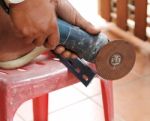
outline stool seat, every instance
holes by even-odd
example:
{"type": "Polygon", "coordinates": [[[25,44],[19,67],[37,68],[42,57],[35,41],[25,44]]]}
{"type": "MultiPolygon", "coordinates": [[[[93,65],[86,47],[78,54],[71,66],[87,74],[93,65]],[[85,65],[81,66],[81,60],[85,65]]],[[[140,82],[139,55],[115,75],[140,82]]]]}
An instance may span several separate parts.
{"type": "MultiPolygon", "coordinates": [[[[53,54],[51,54],[47,56],[49,54],[42,54],[29,64],[23,67],[12,70],[6,70],[0,69],[0,101],[0,121],[13,121],[13,118],[16,111],[21,104],[26,101],[30,99],[34,99],[33,102],[34,106],[33,106],[35,114],[33,115],[37,117],[33,119],[36,121],[47,121],[47,118],[45,118],[47,114],[46,108],[47,104],[43,104],[49,102],[45,100],[49,99],[47,97],[48,93],[53,91],[79,82],[79,80],[70,72],[68,70],[59,60],[55,58],[53,54]],[[37,110],[43,110],[42,114],[37,110]],[[43,99],[42,95],[45,95],[43,99]],[[42,115],[44,115],[44,119],[43,117],[42,115]],[[40,113],[41,117],[39,115],[40,113]]],[[[104,94],[106,99],[102,100],[104,101],[108,100],[108,102],[106,102],[107,108],[111,105],[109,97],[105,93],[106,89],[104,87],[106,86],[103,86],[104,90],[104,94]]],[[[111,115],[109,109],[106,110],[106,115],[107,117],[111,115]]],[[[113,92],[109,92],[110,94],[113,92]]],[[[110,121],[112,120],[108,120],[106,121],[110,121]]],[[[93,64],[92,67],[94,68],[93,64]]]]}
{"type": "Polygon", "coordinates": [[[12,70],[4,70],[0,69],[0,97],[1,101],[0,102],[0,121],[12,121],[12,118],[17,109],[21,104],[27,100],[32,99],[39,96],[44,94],[55,90],[59,88],[59,89],[65,86],[73,84],[79,82],[67,69],[65,66],[56,59],[52,57],[53,56],[48,57],[44,54],[42,55],[41,55],[31,63],[21,68],[16,69],[12,70]],[[7,114],[4,114],[4,111],[7,111],[7,114]]]}

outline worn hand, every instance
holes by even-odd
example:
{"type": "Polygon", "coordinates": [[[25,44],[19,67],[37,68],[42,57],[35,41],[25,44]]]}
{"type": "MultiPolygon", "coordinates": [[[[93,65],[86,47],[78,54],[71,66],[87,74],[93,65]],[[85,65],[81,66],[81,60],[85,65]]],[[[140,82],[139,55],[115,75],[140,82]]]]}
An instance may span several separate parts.
{"type": "Polygon", "coordinates": [[[59,41],[59,33],[57,23],[57,19],[55,11],[55,1],[53,0],[25,0],[25,1],[19,4],[14,5],[10,5],[10,16],[12,20],[14,25],[17,29],[20,34],[19,34],[23,39],[23,41],[25,41],[28,43],[33,43],[37,46],[45,45],[48,48],[53,49],[58,45],[59,41]]]}
{"type": "Polygon", "coordinates": [[[59,43],[59,35],[57,23],[57,19],[56,15],[66,21],[74,25],[78,26],[91,34],[98,34],[100,31],[100,29],[95,28],[92,24],[85,20],[70,3],[66,0],[25,0],[24,2],[17,5],[11,5],[10,8],[10,15],[15,27],[16,27],[23,39],[23,41],[25,41],[28,43],[34,43],[34,45],[39,46],[44,45],[49,48],[51,49],[55,49],[56,53],[60,54],[65,57],[67,57],[76,58],[77,56],[64,48],[63,46],[57,46],[59,43]]]}

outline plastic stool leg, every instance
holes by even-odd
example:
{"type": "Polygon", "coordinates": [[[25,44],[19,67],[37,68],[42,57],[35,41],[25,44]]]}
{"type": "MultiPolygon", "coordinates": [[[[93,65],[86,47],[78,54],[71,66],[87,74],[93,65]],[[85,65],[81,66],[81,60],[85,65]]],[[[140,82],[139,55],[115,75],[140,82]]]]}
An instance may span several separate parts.
{"type": "Polygon", "coordinates": [[[101,84],[102,94],[103,105],[104,111],[105,121],[113,121],[114,119],[114,114],[113,99],[113,94],[112,81],[101,80],[101,84]]]}
{"type": "Polygon", "coordinates": [[[33,99],[33,112],[34,116],[32,117],[34,117],[34,121],[48,121],[48,94],[46,94],[44,95],[33,99]]]}

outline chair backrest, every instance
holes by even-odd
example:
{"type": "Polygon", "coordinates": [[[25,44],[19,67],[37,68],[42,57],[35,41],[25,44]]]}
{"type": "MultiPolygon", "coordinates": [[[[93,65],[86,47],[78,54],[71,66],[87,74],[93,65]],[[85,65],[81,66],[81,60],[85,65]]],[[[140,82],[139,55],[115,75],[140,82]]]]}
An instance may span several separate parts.
{"type": "Polygon", "coordinates": [[[102,17],[108,21],[110,21],[115,22],[117,26],[126,31],[127,30],[129,30],[133,32],[135,36],[136,36],[144,40],[148,40],[146,39],[150,38],[150,0],[99,0],[99,13],[102,17]]]}

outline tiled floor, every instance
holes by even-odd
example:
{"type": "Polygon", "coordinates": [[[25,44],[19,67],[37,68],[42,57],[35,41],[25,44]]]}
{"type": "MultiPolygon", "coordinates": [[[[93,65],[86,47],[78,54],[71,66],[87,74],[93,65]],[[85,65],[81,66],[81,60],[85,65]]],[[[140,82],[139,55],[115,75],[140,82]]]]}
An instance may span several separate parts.
{"type": "MultiPolygon", "coordinates": [[[[104,121],[103,111],[101,97],[100,84],[99,79],[95,78],[92,82],[88,87],[89,88],[84,87],[81,83],[76,84],[72,86],[70,86],[66,88],[55,91],[49,94],[49,120],[54,121],[84,121],[104,121]]],[[[15,117],[14,121],[33,121],[32,110],[32,100],[25,102],[18,110],[15,116],[15,117]]]]}
{"type": "Polygon", "coordinates": [[[136,63],[134,68],[130,74],[124,78],[114,82],[114,98],[115,108],[116,112],[119,112],[121,116],[122,117],[127,121],[150,121],[150,93],[149,95],[150,87],[150,60],[149,56],[146,56],[142,54],[138,53],[137,54],[137,58],[136,63]]]}

